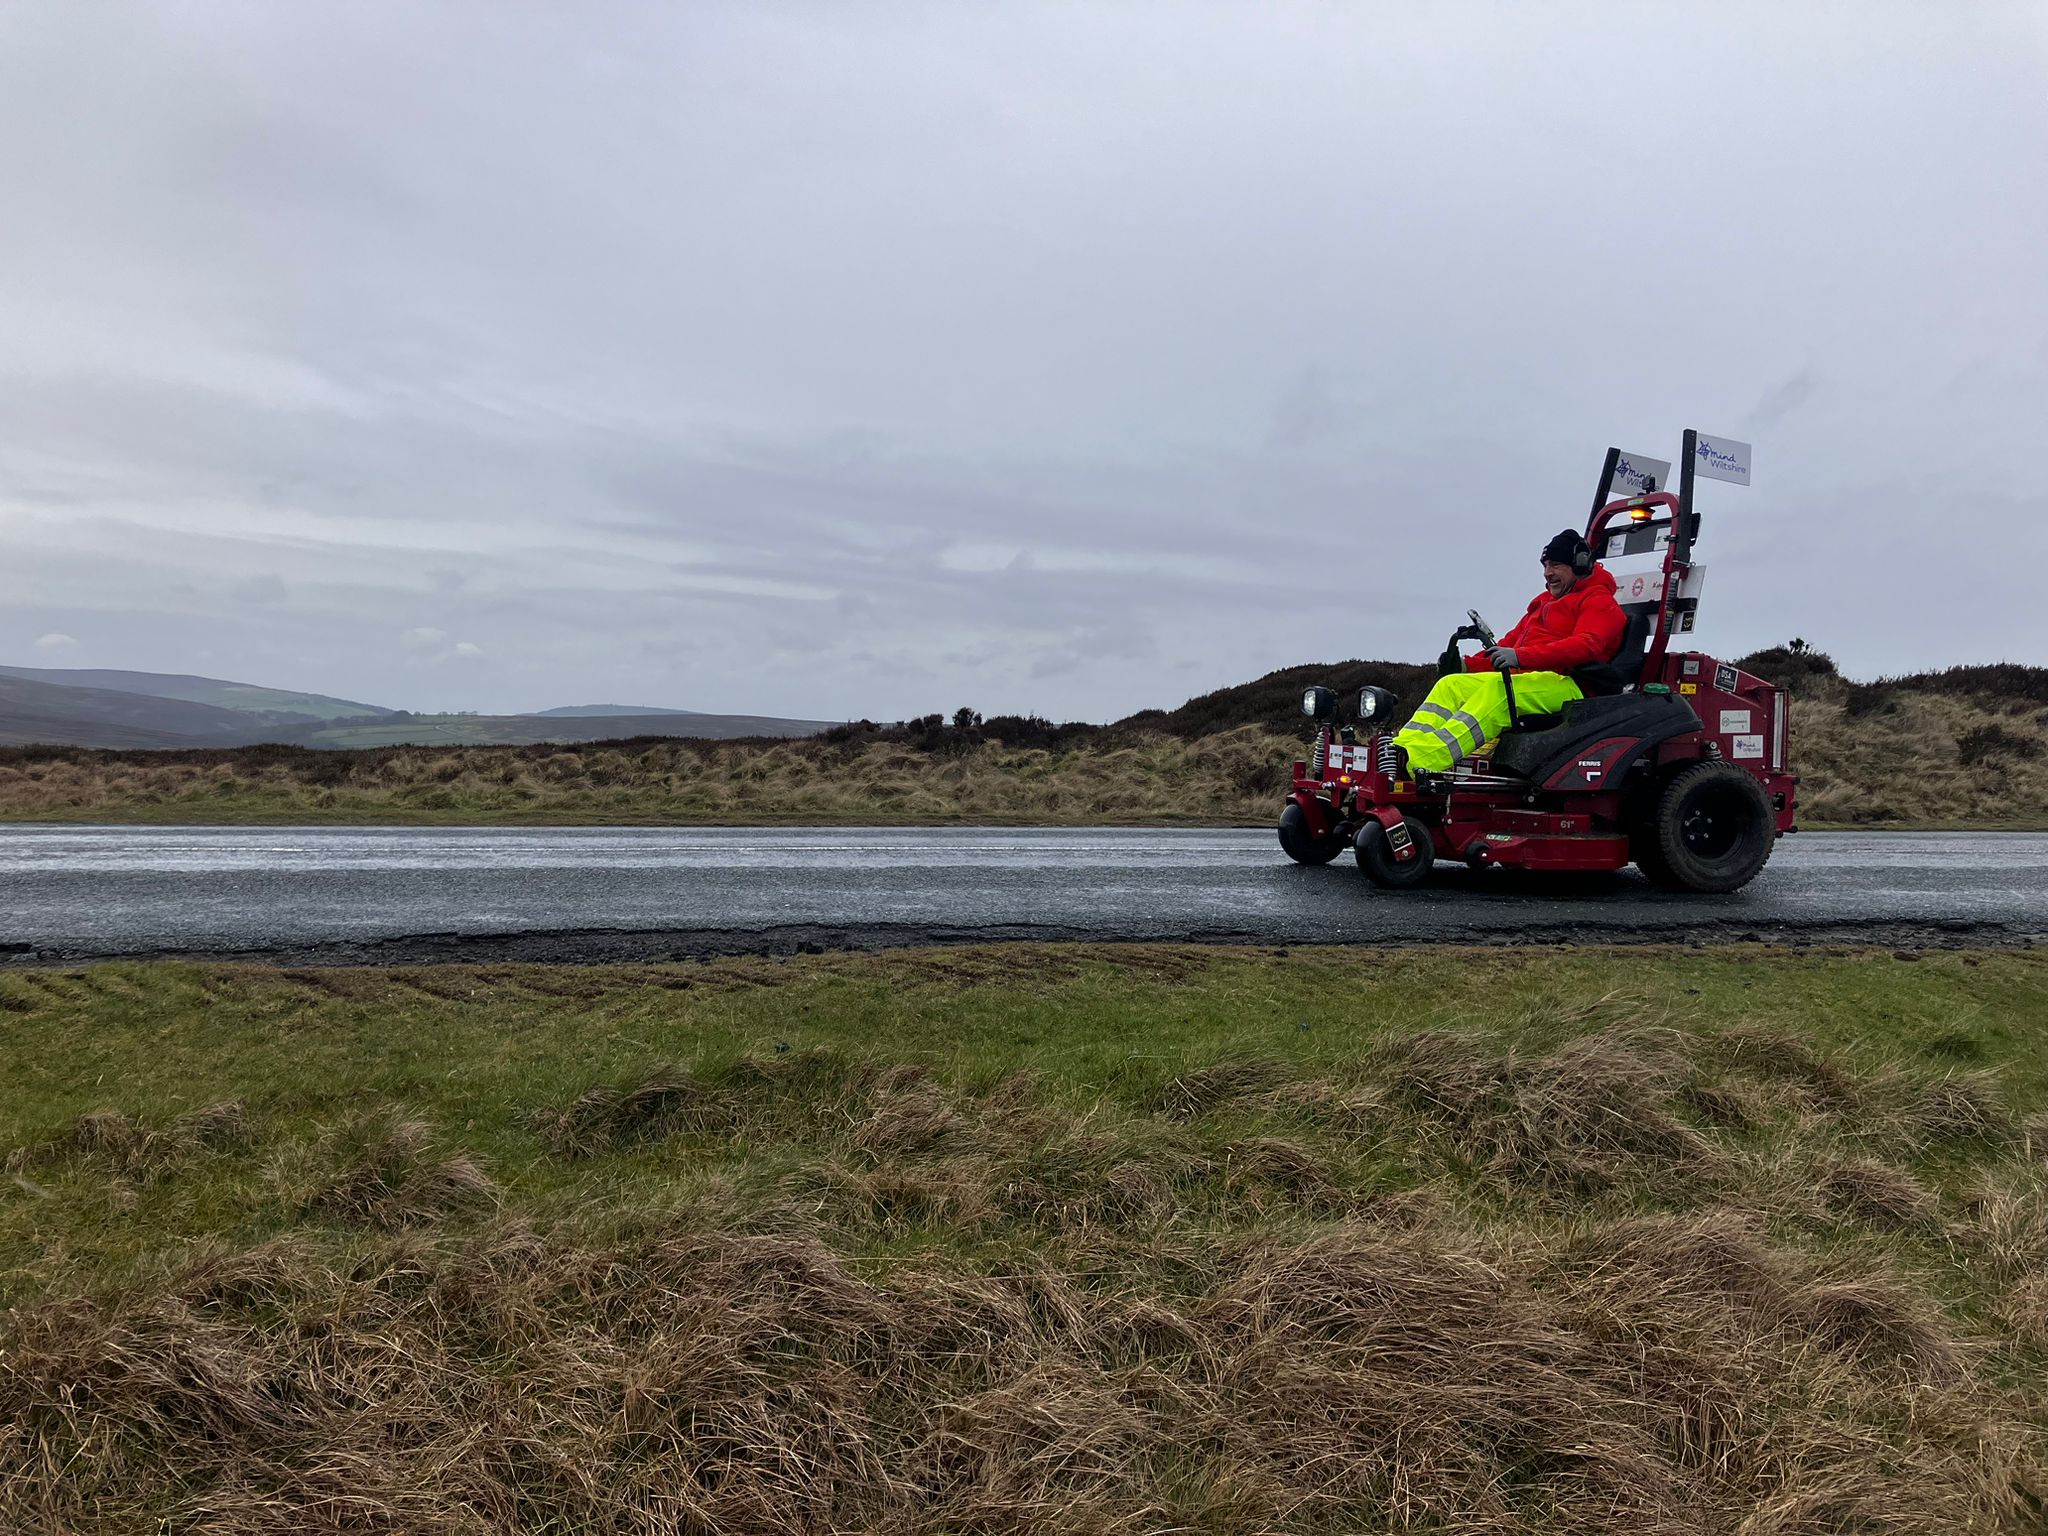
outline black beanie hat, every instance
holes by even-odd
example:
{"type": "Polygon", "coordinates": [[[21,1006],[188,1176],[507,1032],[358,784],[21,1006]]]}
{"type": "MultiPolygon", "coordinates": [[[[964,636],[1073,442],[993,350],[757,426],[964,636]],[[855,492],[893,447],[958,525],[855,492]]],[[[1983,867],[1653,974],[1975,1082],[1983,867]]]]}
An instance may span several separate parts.
{"type": "Polygon", "coordinates": [[[1566,528],[1553,537],[1543,550],[1541,558],[1544,562],[1572,565],[1580,551],[1587,548],[1584,538],[1577,530],[1566,528]]]}

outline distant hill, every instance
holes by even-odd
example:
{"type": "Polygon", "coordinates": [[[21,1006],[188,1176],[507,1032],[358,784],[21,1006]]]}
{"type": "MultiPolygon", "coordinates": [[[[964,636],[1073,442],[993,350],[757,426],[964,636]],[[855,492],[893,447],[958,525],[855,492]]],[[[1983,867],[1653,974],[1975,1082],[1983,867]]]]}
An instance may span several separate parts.
{"type": "Polygon", "coordinates": [[[261,739],[265,733],[245,714],[205,704],[108,689],[53,685],[0,670],[0,745],[54,744],[119,748],[150,748],[237,745],[261,739]]]}
{"type": "Polygon", "coordinates": [[[836,723],[746,715],[721,715],[625,705],[571,705],[529,715],[419,714],[320,695],[187,675],[104,669],[0,668],[0,744],[159,749],[237,746],[271,743],[329,748],[549,744],[649,736],[727,739],[758,736],[791,738],[815,735],[836,723]]]}
{"type": "Polygon", "coordinates": [[[302,729],[288,739],[313,747],[345,749],[410,745],[462,746],[573,743],[647,737],[679,737],[705,739],[760,737],[796,738],[817,735],[837,722],[671,712],[642,714],[561,716],[395,715],[367,722],[340,722],[325,727],[302,729]]]}
{"type": "Polygon", "coordinates": [[[385,707],[316,694],[288,691],[199,676],[110,669],[65,669],[0,666],[0,674],[54,686],[118,691],[160,699],[187,701],[258,716],[268,723],[284,725],[309,724],[330,720],[378,717],[393,712],[385,707]]]}
{"type": "Polygon", "coordinates": [[[660,707],[617,704],[592,704],[588,705],[563,706],[528,712],[526,718],[568,718],[654,715],[663,716],[692,716],[699,712],[660,707]]]}

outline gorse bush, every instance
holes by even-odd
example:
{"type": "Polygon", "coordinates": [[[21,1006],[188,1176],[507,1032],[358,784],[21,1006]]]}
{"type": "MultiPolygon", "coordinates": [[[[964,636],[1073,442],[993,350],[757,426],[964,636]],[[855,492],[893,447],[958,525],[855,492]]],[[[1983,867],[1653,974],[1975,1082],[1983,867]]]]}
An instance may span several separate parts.
{"type": "Polygon", "coordinates": [[[1787,689],[1796,696],[1809,692],[1816,686],[1834,682],[1839,676],[1835,663],[1827,653],[1811,648],[1802,640],[1796,639],[1788,645],[1768,648],[1740,657],[1736,663],[1742,669],[1787,689]]]}
{"type": "Polygon", "coordinates": [[[2041,756],[2041,738],[2014,730],[1995,722],[1963,730],[1957,737],[1958,761],[1966,767],[1996,758],[2031,760],[2041,756]]]}

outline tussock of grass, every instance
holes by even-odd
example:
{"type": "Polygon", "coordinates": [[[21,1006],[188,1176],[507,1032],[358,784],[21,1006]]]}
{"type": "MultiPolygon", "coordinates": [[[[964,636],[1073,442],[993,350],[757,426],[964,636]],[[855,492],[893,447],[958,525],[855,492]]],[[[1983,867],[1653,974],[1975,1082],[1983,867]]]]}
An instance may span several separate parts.
{"type": "Polygon", "coordinates": [[[1825,1203],[1851,1217],[1881,1227],[1912,1227],[1931,1220],[1936,1210],[1935,1196],[1908,1171],[1872,1158],[1851,1156],[1821,1169],[1816,1188],[1825,1203]]]}
{"type": "Polygon", "coordinates": [[[1387,1049],[1389,1101],[1407,1112],[1456,1157],[1499,1179],[1529,1188],[1591,1194],[1647,1172],[1705,1181],[1715,1172],[1715,1145],[1667,1108],[1686,1077],[1688,1064],[1668,1031],[1605,1034],[1574,1039],[1545,1054],[1499,1053],[1469,1036],[1440,1031],[1415,1034],[1387,1049]]]}
{"type": "Polygon", "coordinates": [[[180,1115],[154,1130],[113,1109],[98,1109],[78,1116],[64,1132],[44,1142],[16,1148],[4,1162],[8,1171],[17,1172],[61,1162],[69,1155],[132,1179],[150,1179],[174,1170],[191,1157],[202,1152],[240,1150],[253,1144],[253,1133],[245,1104],[223,1100],[180,1115]]]}
{"type": "Polygon", "coordinates": [[[2003,1144],[2018,1134],[2010,1114],[1998,1100],[1995,1076],[1984,1072],[1945,1077],[1912,1086],[1895,1119],[1897,1130],[1911,1145],[1922,1148],[1963,1141],[2003,1144]]]}
{"type": "MultiPolygon", "coordinates": [[[[1853,1049],[1789,1029],[1782,1004],[1885,961],[1683,957],[1669,977],[1630,955],[1631,995],[1545,984],[1586,959],[1477,957],[1531,1000],[1501,1009],[1450,996],[1443,1018],[1341,1042],[1299,1038],[1293,983],[1266,955],[1209,954],[1147,999],[1080,950],[1035,989],[1021,970],[964,989],[914,955],[707,968],[721,984],[676,993],[662,969],[608,973],[575,999],[536,992],[546,1034],[520,1037],[507,1000],[550,976],[507,967],[431,992],[363,972],[344,996],[262,972],[161,970],[158,990],[102,986],[96,972],[0,984],[36,1007],[7,1017],[52,1052],[89,1050],[77,1022],[199,976],[212,1020],[240,1018],[247,1050],[212,1057],[239,1070],[274,1049],[295,1073],[242,1106],[165,1114],[135,1086],[183,1069],[170,1058],[92,1111],[10,1125],[35,1191],[0,1186],[0,1530],[952,1532],[964,1530],[1830,1533],[2035,1530],[2048,1506],[2048,1171],[2027,1137],[2045,1089],[2027,1045],[1987,1029],[1980,1067],[1958,1075],[1933,1050],[1853,1049]],[[407,1040],[391,1080],[329,1083],[316,1048],[329,1032],[407,1040]],[[847,979],[868,974],[898,1013],[928,1008],[951,1048],[933,1053],[861,1011],[847,979]],[[829,1005],[840,1017],[779,1053],[710,1025],[751,1009],[776,1030],[829,1005]],[[151,1137],[193,1149],[159,1163],[134,1209],[105,1214],[151,1137]],[[1175,1021],[1228,997],[1230,1022],[1175,1037],[1175,1021]],[[511,1033],[501,1062],[466,1061],[511,1033]]],[[[2033,983],[2030,958],[1930,963],[1876,989],[1921,999],[2033,983]]],[[[1366,1017],[1419,992],[1421,957],[1375,962],[1370,985],[1340,956],[1301,961],[1306,995],[1350,979],[1366,1017]]]]}
{"type": "Polygon", "coordinates": [[[354,1118],[323,1137],[313,1156],[321,1171],[313,1176],[301,1207],[307,1214],[334,1221],[359,1222],[387,1230],[427,1222],[496,1204],[497,1186],[469,1155],[440,1153],[432,1128],[419,1119],[388,1111],[354,1118]]]}

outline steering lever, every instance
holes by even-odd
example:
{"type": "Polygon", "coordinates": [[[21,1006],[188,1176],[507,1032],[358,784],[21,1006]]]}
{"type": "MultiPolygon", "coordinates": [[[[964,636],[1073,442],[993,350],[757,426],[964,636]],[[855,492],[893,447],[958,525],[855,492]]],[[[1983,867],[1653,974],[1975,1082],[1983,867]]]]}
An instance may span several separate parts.
{"type": "MultiPolygon", "coordinates": [[[[1467,611],[1471,628],[1487,650],[1493,649],[1497,642],[1495,635],[1475,608],[1467,611]]],[[[1520,725],[1511,674],[1506,668],[1498,669],[1503,680],[1509,719],[1509,729],[1516,729],[1520,725]]]]}

